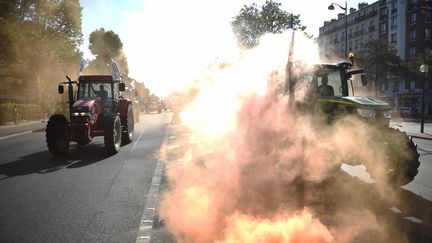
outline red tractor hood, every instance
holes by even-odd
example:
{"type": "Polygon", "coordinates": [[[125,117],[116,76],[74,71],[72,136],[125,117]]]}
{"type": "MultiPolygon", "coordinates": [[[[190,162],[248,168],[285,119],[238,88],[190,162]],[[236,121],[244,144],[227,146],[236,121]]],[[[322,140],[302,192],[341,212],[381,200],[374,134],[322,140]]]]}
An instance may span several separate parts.
{"type": "Polygon", "coordinates": [[[74,102],[73,107],[73,108],[77,108],[77,109],[81,108],[86,107],[90,108],[94,106],[95,102],[95,99],[93,98],[90,98],[86,99],[81,99],[74,102]]]}

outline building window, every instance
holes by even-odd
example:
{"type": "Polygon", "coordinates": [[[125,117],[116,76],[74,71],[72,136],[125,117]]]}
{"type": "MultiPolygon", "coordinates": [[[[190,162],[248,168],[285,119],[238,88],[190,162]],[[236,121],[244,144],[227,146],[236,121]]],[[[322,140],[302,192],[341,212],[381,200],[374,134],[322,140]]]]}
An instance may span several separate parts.
{"type": "Polygon", "coordinates": [[[410,88],[410,81],[409,80],[405,80],[404,85],[405,90],[409,90],[410,88]]]}
{"type": "Polygon", "coordinates": [[[411,24],[415,24],[416,22],[416,13],[414,12],[415,13],[411,13],[410,16],[410,22],[411,24]]]}
{"type": "Polygon", "coordinates": [[[409,57],[415,57],[416,55],[416,47],[414,46],[412,47],[410,47],[409,52],[409,57]]]}
{"type": "Polygon", "coordinates": [[[394,92],[398,92],[399,90],[399,81],[397,80],[396,79],[393,83],[393,90],[394,92]]]}
{"type": "Polygon", "coordinates": [[[432,11],[428,10],[427,12],[426,10],[426,14],[425,18],[426,22],[432,22],[432,11]]]}
{"type": "Polygon", "coordinates": [[[393,29],[397,28],[397,17],[392,17],[391,20],[391,28],[393,29]]]}
{"type": "Polygon", "coordinates": [[[387,80],[382,80],[380,83],[380,91],[388,91],[389,81],[387,80]]]}
{"type": "Polygon", "coordinates": [[[410,33],[410,39],[411,41],[415,41],[416,39],[416,30],[411,30],[410,33]]]}
{"type": "Polygon", "coordinates": [[[387,23],[381,23],[380,26],[380,33],[385,33],[387,30],[387,23]]]}
{"type": "Polygon", "coordinates": [[[391,43],[397,43],[397,33],[393,33],[392,35],[391,33],[391,43]]]}
{"type": "Polygon", "coordinates": [[[415,89],[421,89],[422,88],[421,84],[422,86],[422,82],[418,79],[416,79],[415,82],[415,89]]]}
{"type": "Polygon", "coordinates": [[[425,38],[426,40],[430,40],[432,38],[431,33],[432,35],[431,30],[430,28],[425,28],[425,38]]]}
{"type": "Polygon", "coordinates": [[[394,0],[391,2],[391,12],[393,13],[397,12],[397,2],[394,0]]]}

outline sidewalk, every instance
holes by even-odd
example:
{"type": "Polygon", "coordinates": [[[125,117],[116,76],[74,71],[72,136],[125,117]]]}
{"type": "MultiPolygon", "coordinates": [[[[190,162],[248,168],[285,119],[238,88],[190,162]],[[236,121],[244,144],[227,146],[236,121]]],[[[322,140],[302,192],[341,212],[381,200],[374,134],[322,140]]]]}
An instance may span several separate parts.
{"type": "Polygon", "coordinates": [[[404,131],[409,135],[416,138],[427,139],[428,139],[432,140],[432,123],[424,123],[424,131],[422,134],[420,131],[421,124],[420,121],[416,120],[407,120],[399,118],[395,118],[390,121],[390,127],[398,129],[402,131],[404,131]]]}

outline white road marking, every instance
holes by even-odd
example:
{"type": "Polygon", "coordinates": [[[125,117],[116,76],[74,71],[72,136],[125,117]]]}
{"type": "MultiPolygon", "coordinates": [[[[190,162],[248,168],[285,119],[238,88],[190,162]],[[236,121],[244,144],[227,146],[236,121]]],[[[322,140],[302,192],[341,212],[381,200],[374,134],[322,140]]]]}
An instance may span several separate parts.
{"type": "Polygon", "coordinates": [[[9,138],[18,136],[30,133],[33,131],[25,131],[27,132],[23,132],[10,135],[1,137],[0,136],[0,140],[3,140],[9,138]]]}
{"type": "Polygon", "coordinates": [[[141,132],[137,139],[135,141],[131,149],[131,151],[135,148],[139,141],[145,129],[145,127],[144,127],[141,132]]]}
{"type": "MultiPolygon", "coordinates": [[[[161,179],[163,174],[164,166],[161,160],[157,160],[156,168],[155,169],[148,194],[146,195],[146,199],[145,206],[143,212],[142,219],[141,219],[137,237],[136,242],[139,243],[146,243],[151,242],[151,234],[153,229],[154,221],[156,213],[156,206],[158,202],[159,196],[160,185],[161,179]]],[[[165,132],[165,142],[168,143],[168,127],[165,132]]]]}

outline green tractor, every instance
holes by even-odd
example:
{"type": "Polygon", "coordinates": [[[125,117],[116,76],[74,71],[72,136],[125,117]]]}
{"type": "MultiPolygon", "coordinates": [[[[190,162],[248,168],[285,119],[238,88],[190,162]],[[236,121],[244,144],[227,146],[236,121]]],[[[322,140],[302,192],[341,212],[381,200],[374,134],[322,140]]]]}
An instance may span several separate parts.
{"type": "MultiPolygon", "coordinates": [[[[389,127],[391,115],[391,107],[386,102],[373,98],[367,98],[365,93],[360,93],[365,90],[368,80],[362,69],[354,69],[352,63],[344,62],[329,64],[306,65],[294,62],[287,67],[288,77],[285,84],[285,92],[288,96],[288,101],[290,108],[301,115],[301,113],[313,114],[320,118],[320,122],[330,126],[347,117],[355,117],[356,121],[363,122],[367,128],[365,132],[370,132],[366,135],[369,139],[368,144],[384,152],[386,159],[374,161],[356,161],[361,155],[363,147],[354,152],[350,158],[343,158],[344,162],[351,165],[365,164],[371,176],[376,178],[380,172],[384,180],[391,185],[398,186],[404,185],[412,181],[418,172],[419,162],[419,154],[416,146],[411,137],[400,131],[389,127]],[[374,171],[374,163],[381,163],[385,161],[384,171],[374,171]]],[[[345,125],[349,128],[349,124],[345,125]]]]}

